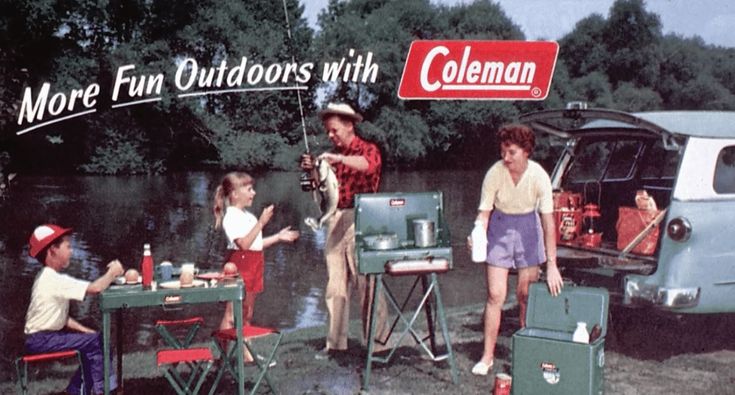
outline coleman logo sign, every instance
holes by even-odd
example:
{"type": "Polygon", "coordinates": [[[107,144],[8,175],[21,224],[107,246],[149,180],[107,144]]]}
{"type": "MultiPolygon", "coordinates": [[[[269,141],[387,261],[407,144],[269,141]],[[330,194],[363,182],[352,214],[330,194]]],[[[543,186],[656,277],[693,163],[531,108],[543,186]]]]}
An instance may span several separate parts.
{"type": "Polygon", "coordinates": [[[434,41],[419,40],[412,42],[407,58],[397,96],[403,99],[458,99],[503,100],[544,100],[548,95],[559,47],[557,42],[533,41],[434,41]]]}

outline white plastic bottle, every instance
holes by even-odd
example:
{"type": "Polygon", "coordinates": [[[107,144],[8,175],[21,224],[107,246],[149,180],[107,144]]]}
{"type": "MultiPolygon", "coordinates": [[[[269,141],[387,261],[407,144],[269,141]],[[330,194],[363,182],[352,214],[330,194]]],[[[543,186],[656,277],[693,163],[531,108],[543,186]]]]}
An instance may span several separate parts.
{"type": "Polygon", "coordinates": [[[487,246],[488,242],[485,228],[482,221],[478,220],[474,222],[474,227],[471,233],[472,247],[472,262],[485,262],[487,257],[487,246]]]}
{"type": "Polygon", "coordinates": [[[589,344],[589,333],[585,322],[577,322],[577,326],[573,334],[573,339],[572,337],[573,342],[589,344]]]}

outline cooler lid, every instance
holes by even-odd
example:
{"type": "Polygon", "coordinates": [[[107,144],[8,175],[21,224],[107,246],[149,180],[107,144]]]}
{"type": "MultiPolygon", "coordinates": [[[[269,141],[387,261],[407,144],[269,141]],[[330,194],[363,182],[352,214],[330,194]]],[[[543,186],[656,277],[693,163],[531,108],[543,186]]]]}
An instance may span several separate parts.
{"type": "Polygon", "coordinates": [[[555,297],[551,296],[545,283],[538,282],[530,285],[526,321],[526,327],[573,333],[579,321],[586,322],[588,332],[596,324],[601,326],[601,337],[605,337],[607,329],[609,296],[607,289],[588,287],[574,286],[567,284],[559,295],[555,297]]]}

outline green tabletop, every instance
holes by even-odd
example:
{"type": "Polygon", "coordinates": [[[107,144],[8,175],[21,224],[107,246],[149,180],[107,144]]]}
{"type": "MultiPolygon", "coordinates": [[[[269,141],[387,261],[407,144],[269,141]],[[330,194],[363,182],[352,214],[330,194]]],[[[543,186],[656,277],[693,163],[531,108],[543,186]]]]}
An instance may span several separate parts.
{"type": "Polygon", "coordinates": [[[130,285],[112,286],[102,293],[100,299],[100,311],[112,310],[123,308],[148,307],[155,306],[174,306],[182,304],[208,303],[225,301],[242,300],[243,287],[241,281],[235,280],[229,280],[229,282],[220,282],[213,286],[208,283],[204,286],[176,289],[167,289],[159,287],[155,291],[149,290],[143,290],[141,285],[130,285]]]}

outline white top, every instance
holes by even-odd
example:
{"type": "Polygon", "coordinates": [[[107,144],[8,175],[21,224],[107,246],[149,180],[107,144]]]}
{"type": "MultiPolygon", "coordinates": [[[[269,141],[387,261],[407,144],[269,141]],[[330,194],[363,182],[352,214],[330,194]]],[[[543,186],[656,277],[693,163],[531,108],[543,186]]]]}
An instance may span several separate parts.
{"type": "Polygon", "coordinates": [[[551,182],[549,176],[540,164],[528,159],[528,165],[518,183],[514,183],[509,171],[502,161],[496,162],[486,173],[482,186],[479,210],[484,211],[489,211],[495,208],[507,214],[525,214],[537,210],[543,214],[553,213],[553,202],[551,182]]]}
{"type": "MultiPolygon", "coordinates": [[[[226,208],[222,224],[224,230],[228,241],[228,248],[236,250],[240,248],[235,244],[235,240],[246,236],[256,225],[258,220],[253,214],[246,210],[242,210],[232,206],[226,208]]],[[[249,249],[253,251],[263,251],[263,245],[262,231],[259,232],[249,249]]]]}
{"type": "Polygon", "coordinates": [[[70,300],[83,301],[90,282],[74,278],[68,275],[59,273],[48,267],[44,267],[37,276],[33,285],[30,304],[27,311],[24,333],[28,335],[41,331],[57,331],[64,328],[68,319],[69,305],[70,300]]]}

